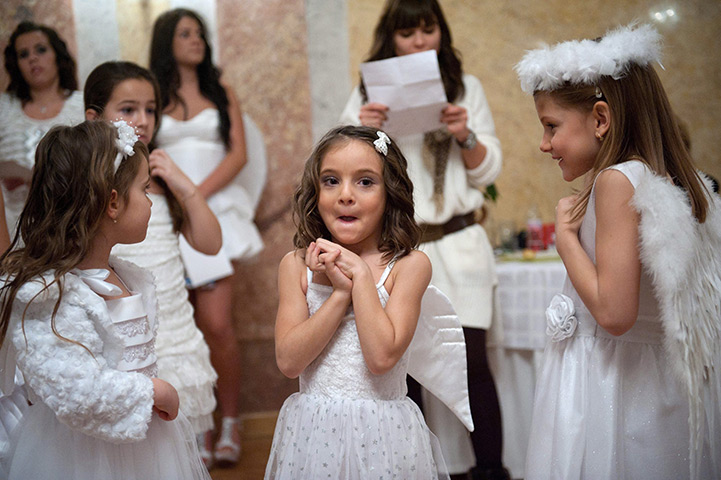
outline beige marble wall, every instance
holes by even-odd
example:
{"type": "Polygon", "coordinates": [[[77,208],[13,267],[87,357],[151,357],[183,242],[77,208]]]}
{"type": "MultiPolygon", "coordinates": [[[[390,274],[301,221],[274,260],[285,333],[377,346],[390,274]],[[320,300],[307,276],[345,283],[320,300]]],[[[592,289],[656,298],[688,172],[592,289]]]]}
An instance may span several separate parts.
{"type": "MultiPolygon", "coordinates": [[[[536,117],[532,99],[522,92],[512,68],[528,49],[535,48],[541,42],[553,43],[569,39],[601,36],[607,29],[636,20],[650,22],[650,13],[662,7],[675,9],[678,21],[657,25],[665,40],[663,63],[666,69],[659,72],[675,111],[688,122],[693,144],[692,149],[699,167],[721,179],[721,137],[718,133],[721,120],[721,66],[718,53],[721,49],[721,3],[716,0],[692,0],[681,2],[660,2],[656,0],[595,0],[581,1],[551,0],[540,2],[529,0],[501,1],[441,0],[456,46],[463,54],[464,70],[479,77],[483,84],[491,107],[504,155],[504,169],[497,182],[501,197],[492,210],[493,221],[510,220],[521,226],[531,205],[536,203],[544,220],[551,221],[557,199],[571,192],[571,187],[562,180],[559,169],[551,159],[539,151],[541,128],[536,117]]],[[[349,0],[348,12],[351,76],[357,84],[359,63],[364,59],[371,44],[372,33],[384,0],[349,0]]]]}
{"type": "Polygon", "coordinates": [[[277,267],[283,255],[292,249],[293,228],[290,215],[290,199],[303,165],[312,145],[311,112],[308,72],[307,43],[303,0],[218,0],[218,35],[221,48],[219,62],[224,71],[224,78],[236,91],[244,109],[256,122],[265,136],[269,164],[268,181],[255,219],[265,242],[265,249],[255,261],[240,265],[235,279],[234,300],[234,317],[243,346],[244,357],[241,408],[244,412],[278,409],[286,397],[297,389],[297,383],[282,376],[276,366],[274,353],[273,330],[278,299],[277,290],[277,267]]]}

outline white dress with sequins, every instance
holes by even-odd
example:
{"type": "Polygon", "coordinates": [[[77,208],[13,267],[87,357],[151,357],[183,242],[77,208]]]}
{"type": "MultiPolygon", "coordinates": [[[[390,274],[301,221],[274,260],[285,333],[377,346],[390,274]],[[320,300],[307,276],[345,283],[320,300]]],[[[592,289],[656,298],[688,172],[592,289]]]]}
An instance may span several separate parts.
{"type": "Polygon", "coordinates": [[[96,292],[102,282],[89,271],[78,271],[64,275],[62,296],[54,320],[55,334],[50,319],[58,299],[58,290],[55,284],[44,290],[42,285],[52,280],[52,273],[29,282],[21,287],[13,304],[11,322],[8,334],[16,353],[17,364],[24,375],[29,396],[32,403],[12,434],[9,464],[5,466],[9,480],[45,479],[104,480],[191,479],[210,480],[209,475],[200,460],[191,425],[181,413],[174,421],[164,422],[153,410],[154,389],[151,378],[157,374],[154,340],[156,330],[154,289],[149,274],[126,262],[113,260],[112,266],[134,294],[128,297],[106,301],[96,292]]]}
{"type": "MultiPolygon", "coordinates": [[[[436,438],[428,428],[418,407],[407,397],[406,376],[409,358],[408,350],[389,372],[375,376],[365,365],[353,312],[350,307],[335,334],[321,354],[300,375],[300,392],[292,395],[285,401],[279,415],[265,475],[265,479],[356,479],[360,480],[399,479],[427,479],[448,478],[444,461],[436,438]]],[[[332,293],[332,287],[313,283],[310,271],[306,297],[310,315],[314,314],[332,293]]],[[[381,302],[385,306],[389,296],[383,285],[392,267],[390,263],[376,286],[381,302]]]]}

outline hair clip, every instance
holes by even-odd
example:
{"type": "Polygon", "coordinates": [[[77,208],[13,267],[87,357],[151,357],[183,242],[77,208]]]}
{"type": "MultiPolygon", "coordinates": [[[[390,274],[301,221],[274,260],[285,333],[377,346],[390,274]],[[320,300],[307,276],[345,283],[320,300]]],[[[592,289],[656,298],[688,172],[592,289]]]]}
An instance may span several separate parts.
{"type": "Polygon", "coordinates": [[[375,148],[378,152],[383,154],[384,156],[387,155],[388,149],[387,145],[391,144],[389,137],[382,131],[377,131],[378,138],[373,143],[375,148]]]}
{"type": "Polygon", "coordinates": [[[601,90],[597,85],[595,88],[595,97],[599,99],[603,97],[603,94],[601,90]]]}
{"type": "Polygon", "coordinates": [[[116,127],[118,133],[118,137],[116,140],[116,145],[118,149],[118,152],[114,161],[114,173],[116,173],[122,161],[129,156],[131,156],[135,154],[133,147],[138,140],[138,136],[136,133],[135,129],[123,120],[117,120],[111,123],[116,127]]]}

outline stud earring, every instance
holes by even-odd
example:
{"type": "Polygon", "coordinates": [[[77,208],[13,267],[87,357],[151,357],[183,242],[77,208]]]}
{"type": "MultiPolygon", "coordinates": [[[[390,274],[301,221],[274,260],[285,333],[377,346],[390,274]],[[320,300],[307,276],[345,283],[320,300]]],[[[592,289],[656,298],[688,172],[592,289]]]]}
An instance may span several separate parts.
{"type": "Polygon", "coordinates": [[[597,130],[595,133],[596,138],[601,142],[603,142],[604,138],[597,130]]]}
{"type": "Polygon", "coordinates": [[[117,223],[117,219],[113,219],[113,223],[116,224],[117,223]]]}

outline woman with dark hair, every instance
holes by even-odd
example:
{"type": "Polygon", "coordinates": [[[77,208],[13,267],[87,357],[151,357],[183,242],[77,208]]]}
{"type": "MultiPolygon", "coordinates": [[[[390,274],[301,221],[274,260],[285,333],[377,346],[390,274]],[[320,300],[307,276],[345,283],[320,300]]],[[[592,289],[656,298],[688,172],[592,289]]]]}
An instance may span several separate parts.
{"type": "MultiPolygon", "coordinates": [[[[367,62],[432,50],[436,50],[442,79],[448,102],[439,119],[445,127],[431,132],[395,136],[408,161],[408,173],[413,182],[416,218],[424,231],[419,248],[431,258],[433,271],[431,283],[447,294],[459,315],[466,339],[470,406],[475,429],[470,435],[477,464],[472,470],[472,478],[509,478],[501,462],[502,440],[500,411],[495,386],[486,358],[486,332],[491,323],[493,286],[496,282],[493,253],[484,229],[475,219],[484,202],[483,188],[493,182],[500,172],[502,157],[490,110],[480,80],[464,72],[458,52],[453,48],[451,33],[440,6],[436,0],[388,0],[375,29],[374,39],[367,62]]],[[[461,424],[435,399],[429,399],[423,406],[430,427],[439,438],[449,470],[454,473],[463,473],[474,464],[459,452],[458,445],[465,433],[461,424]]],[[[381,128],[387,118],[388,106],[370,101],[362,81],[351,95],[341,117],[341,123],[359,124],[381,128]]],[[[421,404],[420,386],[409,380],[409,396],[421,404]]]]}
{"type": "Polygon", "coordinates": [[[6,93],[0,95],[0,175],[5,202],[7,225],[11,235],[15,229],[16,222],[27,196],[29,180],[34,163],[36,144],[52,126],[60,124],[69,125],[82,122],[84,118],[82,93],[77,90],[76,64],[69,52],[65,43],[52,28],[30,22],[21,22],[12,34],[4,51],[4,66],[11,80],[6,93]]]}
{"type": "MultiPolygon", "coordinates": [[[[198,187],[199,193],[205,197],[221,225],[223,241],[222,255],[233,261],[255,256],[262,249],[262,241],[253,221],[253,212],[250,200],[245,189],[234,181],[246,162],[244,131],[239,102],[231,89],[222,83],[219,70],[212,62],[211,48],[207,40],[204,23],[197,13],[186,9],[175,9],[160,15],[154,25],[151,46],[150,67],[160,83],[163,120],[156,138],[157,146],[163,148],[198,187]]],[[[211,349],[211,360],[218,375],[217,396],[222,419],[220,434],[213,453],[214,459],[221,467],[236,464],[240,454],[240,439],[238,413],[240,366],[240,352],[232,322],[231,306],[232,284],[230,275],[190,291],[195,308],[195,318],[211,349]]]]}

